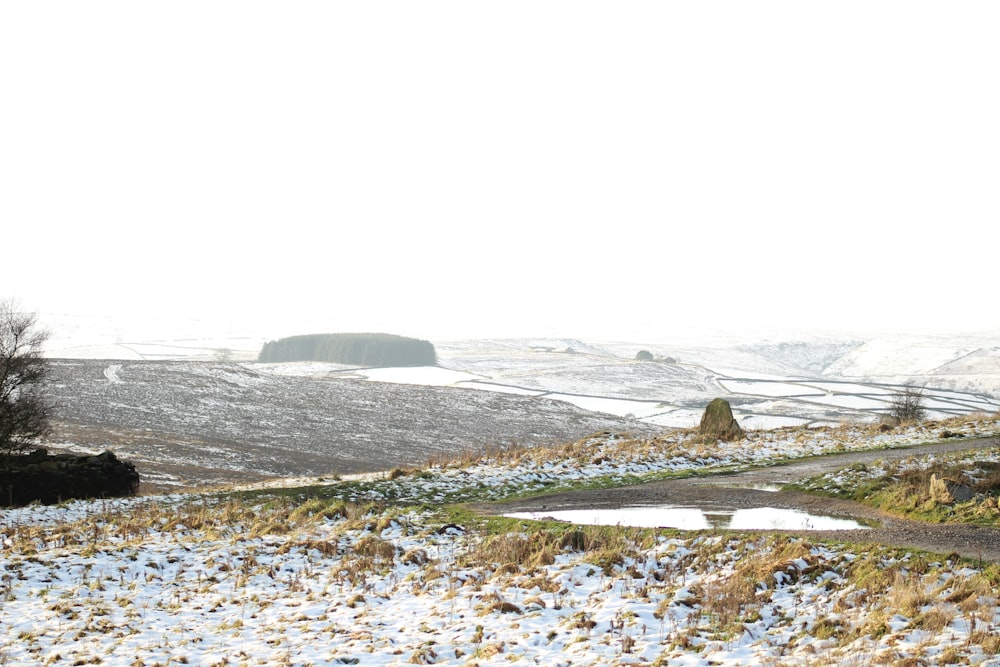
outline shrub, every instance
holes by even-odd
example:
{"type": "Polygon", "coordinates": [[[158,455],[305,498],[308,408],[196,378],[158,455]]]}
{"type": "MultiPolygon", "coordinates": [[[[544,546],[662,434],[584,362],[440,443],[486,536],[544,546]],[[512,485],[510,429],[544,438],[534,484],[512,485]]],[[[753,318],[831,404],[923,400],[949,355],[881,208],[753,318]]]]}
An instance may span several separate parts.
{"type": "Polygon", "coordinates": [[[924,418],[925,412],[923,405],[924,397],[924,388],[908,383],[892,397],[889,415],[901,423],[918,421],[924,418]]]}

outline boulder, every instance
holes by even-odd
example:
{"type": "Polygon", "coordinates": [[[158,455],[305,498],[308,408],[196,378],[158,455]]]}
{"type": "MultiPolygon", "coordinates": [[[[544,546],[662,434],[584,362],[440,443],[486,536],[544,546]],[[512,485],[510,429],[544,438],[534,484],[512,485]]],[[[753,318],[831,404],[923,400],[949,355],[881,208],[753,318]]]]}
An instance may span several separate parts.
{"type": "Polygon", "coordinates": [[[733,416],[730,404],[722,398],[716,398],[710,402],[706,408],[700,423],[699,432],[706,439],[729,441],[739,440],[745,438],[745,433],[733,416]]]}
{"type": "Polygon", "coordinates": [[[968,485],[953,479],[943,478],[939,478],[936,474],[932,474],[930,479],[929,488],[929,494],[934,501],[941,504],[950,504],[966,502],[975,499],[977,496],[975,489],[968,485]]]}

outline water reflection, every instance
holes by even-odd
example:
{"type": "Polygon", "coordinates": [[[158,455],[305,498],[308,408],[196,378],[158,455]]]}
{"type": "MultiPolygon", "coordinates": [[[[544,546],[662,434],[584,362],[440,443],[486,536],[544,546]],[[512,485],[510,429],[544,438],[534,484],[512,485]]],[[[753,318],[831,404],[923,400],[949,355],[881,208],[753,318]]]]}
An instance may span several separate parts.
{"type": "Polygon", "coordinates": [[[532,519],[553,519],[577,524],[598,525],[620,525],[640,527],[661,527],[685,530],[724,529],[768,529],[801,531],[806,530],[845,530],[865,528],[857,521],[807,513],[802,511],[764,507],[731,511],[706,511],[698,508],[670,506],[648,506],[608,509],[585,509],[533,512],[519,512],[506,515],[510,517],[532,519]]]}

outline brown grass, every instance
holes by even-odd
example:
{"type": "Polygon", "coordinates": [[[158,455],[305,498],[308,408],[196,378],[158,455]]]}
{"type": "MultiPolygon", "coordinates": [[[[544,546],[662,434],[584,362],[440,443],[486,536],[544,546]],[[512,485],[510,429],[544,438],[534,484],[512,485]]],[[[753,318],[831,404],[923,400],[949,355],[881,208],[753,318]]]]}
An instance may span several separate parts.
{"type": "Polygon", "coordinates": [[[916,617],[922,612],[924,608],[932,603],[933,599],[923,578],[896,572],[888,592],[886,603],[890,609],[895,609],[901,614],[908,617],[916,617]]]}
{"type": "Polygon", "coordinates": [[[712,624],[713,628],[723,633],[731,632],[743,619],[748,614],[761,608],[758,594],[759,590],[756,579],[737,572],[727,577],[705,583],[703,587],[702,604],[702,613],[713,619],[712,624]]]}
{"type": "Polygon", "coordinates": [[[397,552],[396,546],[391,542],[382,539],[373,535],[365,535],[356,541],[353,546],[354,553],[360,556],[370,558],[377,562],[382,562],[391,563],[397,552]]]}
{"type": "Polygon", "coordinates": [[[491,570],[503,569],[509,573],[532,569],[537,566],[552,563],[553,557],[550,543],[552,535],[544,531],[537,531],[529,535],[510,533],[490,536],[483,540],[463,558],[463,565],[482,567],[491,570]]]}
{"type": "Polygon", "coordinates": [[[919,614],[913,621],[912,626],[935,634],[939,633],[949,626],[954,619],[956,614],[953,608],[949,607],[935,606],[919,614]]]}
{"type": "Polygon", "coordinates": [[[967,643],[971,646],[979,646],[986,655],[996,655],[1000,654],[1000,634],[994,628],[988,628],[973,631],[970,635],[967,643]]]}

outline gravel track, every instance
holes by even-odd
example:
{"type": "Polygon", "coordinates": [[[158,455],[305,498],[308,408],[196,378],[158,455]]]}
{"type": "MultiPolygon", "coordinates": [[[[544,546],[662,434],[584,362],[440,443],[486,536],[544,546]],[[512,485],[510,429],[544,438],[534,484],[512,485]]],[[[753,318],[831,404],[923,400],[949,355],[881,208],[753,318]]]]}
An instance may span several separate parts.
{"type": "Polygon", "coordinates": [[[778,486],[844,468],[860,462],[901,459],[916,455],[991,448],[1000,445],[1000,439],[959,440],[936,444],[894,449],[828,455],[734,474],[658,481],[634,486],[610,489],[577,491],[540,496],[524,500],[478,507],[493,513],[524,511],[541,512],[552,510],[662,505],[695,506],[705,510],[731,510],[761,507],[802,510],[810,513],[857,519],[870,524],[871,528],[843,531],[802,531],[820,538],[919,549],[941,554],[956,553],[964,557],[981,561],[1000,562],[1000,529],[958,524],[933,524],[896,517],[856,502],[791,491],[772,490],[778,486]]]}

